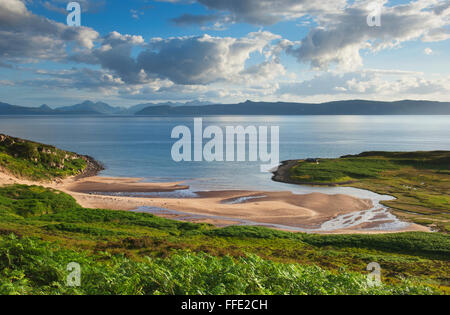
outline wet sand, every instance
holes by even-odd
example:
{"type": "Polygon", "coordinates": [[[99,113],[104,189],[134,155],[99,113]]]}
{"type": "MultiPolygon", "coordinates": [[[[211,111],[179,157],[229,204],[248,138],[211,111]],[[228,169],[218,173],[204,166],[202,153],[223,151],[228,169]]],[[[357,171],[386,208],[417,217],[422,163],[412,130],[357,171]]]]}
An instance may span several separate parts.
{"type": "MultiPolygon", "coordinates": [[[[342,194],[332,195],[317,193],[298,195],[288,192],[240,191],[225,191],[199,192],[197,198],[178,198],[145,196],[145,194],[188,190],[189,187],[180,182],[166,183],[144,183],[140,178],[120,178],[102,177],[70,178],[63,181],[58,181],[38,183],[19,179],[0,172],[0,185],[17,183],[31,185],[40,185],[60,190],[72,195],[82,207],[129,211],[143,207],[151,207],[176,211],[184,214],[162,213],[157,214],[163,217],[174,219],[182,217],[186,221],[207,223],[219,226],[225,226],[239,224],[239,220],[251,221],[256,224],[273,225],[276,229],[284,230],[283,225],[294,228],[311,230],[318,229],[324,223],[343,215],[373,209],[372,200],[358,198],[342,194]],[[119,196],[115,193],[142,193],[140,197],[132,196],[119,196]]],[[[369,222],[366,226],[362,225],[344,229],[336,229],[332,231],[316,231],[320,233],[337,233],[341,234],[356,233],[379,233],[409,231],[429,231],[427,228],[413,224],[396,231],[378,230],[369,222]]]]}
{"type": "Polygon", "coordinates": [[[172,192],[172,191],[189,189],[189,186],[183,185],[181,183],[143,183],[141,178],[122,178],[100,177],[89,177],[79,180],[77,180],[72,183],[67,184],[65,187],[68,191],[85,193],[96,192],[107,192],[111,193],[116,192],[172,192]]]}

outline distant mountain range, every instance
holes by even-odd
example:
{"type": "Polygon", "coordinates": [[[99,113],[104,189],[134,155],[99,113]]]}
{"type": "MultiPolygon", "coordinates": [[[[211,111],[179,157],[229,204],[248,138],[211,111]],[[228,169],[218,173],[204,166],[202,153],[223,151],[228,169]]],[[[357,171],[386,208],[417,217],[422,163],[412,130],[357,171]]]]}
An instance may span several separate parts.
{"type": "Polygon", "coordinates": [[[108,115],[114,113],[115,109],[107,104],[99,102],[95,103],[88,101],[84,102],[84,103],[71,106],[54,109],[45,104],[38,107],[28,107],[13,105],[5,103],[0,102],[0,115],[108,115]]]}
{"type": "Polygon", "coordinates": [[[135,105],[129,108],[119,107],[114,107],[103,102],[99,102],[85,101],[86,102],[70,106],[60,107],[52,109],[49,105],[44,104],[39,107],[27,107],[9,104],[0,102],[0,115],[88,115],[133,115],[142,110],[150,107],[167,106],[171,107],[188,106],[203,106],[213,104],[209,102],[193,101],[185,103],[175,103],[171,102],[163,103],[148,103],[135,105]]]}
{"type": "Polygon", "coordinates": [[[351,100],[347,101],[339,101],[316,104],[308,103],[264,102],[256,102],[248,101],[237,104],[214,104],[207,102],[196,101],[185,103],[153,103],[139,104],[128,108],[114,107],[102,102],[96,102],[86,101],[80,104],[52,109],[45,104],[39,107],[24,107],[0,102],[0,115],[101,115],[127,115],[150,116],[201,116],[224,115],[450,115],[450,102],[420,101],[407,100],[392,102],[385,102],[361,100],[351,100]]]}
{"type": "Polygon", "coordinates": [[[157,106],[146,108],[136,113],[136,115],[153,116],[197,116],[220,115],[450,115],[450,102],[416,101],[412,101],[408,100],[395,102],[385,102],[358,100],[351,100],[349,101],[340,101],[317,104],[304,103],[264,102],[256,102],[248,101],[244,103],[224,105],[194,106],[173,107],[169,106],[157,106]]]}

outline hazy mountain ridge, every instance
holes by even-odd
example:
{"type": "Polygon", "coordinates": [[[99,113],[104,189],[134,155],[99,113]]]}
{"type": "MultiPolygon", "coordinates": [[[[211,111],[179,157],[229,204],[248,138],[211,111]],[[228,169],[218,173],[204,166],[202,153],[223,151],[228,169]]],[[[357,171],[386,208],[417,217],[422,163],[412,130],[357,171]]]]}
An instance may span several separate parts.
{"type": "Polygon", "coordinates": [[[0,102],[0,115],[48,115],[53,113],[54,111],[53,109],[43,106],[36,108],[18,106],[0,102]]]}
{"type": "Polygon", "coordinates": [[[114,107],[102,102],[95,103],[91,101],[85,101],[85,102],[71,106],[60,107],[55,109],[57,111],[61,111],[65,113],[90,113],[95,114],[112,115],[117,114],[123,109],[118,107],[114,107]]]}
{"type": "Polygon", "coordinates": [[[0,115],[133,115],[137,112],[142,110],[148,107],[165,105],[170,106],[201,105],[212,104],[208,102],[195,101],[184,103],[174,103],[170,102],[164,103],[149,103],[136,105],[129,108],[121,107],[115,107],[103,102],[99,102],[85,101],[85,102],[78,104],[53,108],[49,107],[46,103],[38,107],[27,107],[0,102],[0,115]]]}
{"type": "Polygon", "coordinates": [[[220,115],[450,115],[450,102],[418,101],[407,100],[394,102],[386,102],[359,100],[351,100],[349,101],[339,101],[316,104],[311,103],[259,102],[246,101],[245,103],[233,104],[226,105],[222,104],[205,106],[194,106],[176,107],[164,106],[150,107],[136,113],[136,115],[151,116],[197,116],[220,115]]]}
{"type": "Polygon", "coordinates": [[[422,101],[407,100],[392,102],[387,102],[360,100],[350,100],[348,101],[337,101],[317,104],[307,103],[272,102],[256,102],[248,101],[237,104],[212,104],[208,102],[193,101],[185,103],[148,103],[135,105],[129,108],[115,107],[103,102],[96,102],[88,101],[70,106],[51,108],[45,104],[38,107],[25,107],[0,102],[0,115],[117,115],[122,116],[127,115],[150,116],[201,116],[224,115],[450,115],[450,102],[422,101]]]}

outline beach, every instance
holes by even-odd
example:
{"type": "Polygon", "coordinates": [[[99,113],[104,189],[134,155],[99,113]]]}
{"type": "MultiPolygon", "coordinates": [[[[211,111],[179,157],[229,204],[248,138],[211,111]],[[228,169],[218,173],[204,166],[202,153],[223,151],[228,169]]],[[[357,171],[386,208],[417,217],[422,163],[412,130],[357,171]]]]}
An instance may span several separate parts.
{"type": "Polygon", "coordinates": [[[51,182],[36,182],[20,179],[0,171],[0,185],[11,184],[39,185],[59,190],[69,194],[74,197],[81,206],[88,208],[108,209],[122,211],[138,211],[151,213],[166,218],[191,222],[212,224],[221,227],[239,224],[261,226],[295,232],[330,233],[346,234],[351,233],[365,234],[394,232],[417,231],[430,231],[425,227],[414,224],[406,224],[402,228],[392,229],[386,229],[383,225],[390,222],[389,218],[383,219],[383,213],[379,212],[376,222],[366,222],[361,219],[364,213],[371,211],[378,211],[370,199],[362,199],[342,194],[331,195],[319,193],[301,194],[294,194],[288,191],[273,192],[263,191],[250,191],[238,190],[198,192],[194,196],[174,197],[169,194],[186,191],[190,188],[182,182],[156,183],[145,183],[142,178],[126,178],[93,176],[87,177],[78,176],[62,180],[55,180],[51,182]],[[360,224],[336,226],[326,229],[322,228],[326,223],[342,218],[345,223],[345,216],[359,218],[360,224]]]}

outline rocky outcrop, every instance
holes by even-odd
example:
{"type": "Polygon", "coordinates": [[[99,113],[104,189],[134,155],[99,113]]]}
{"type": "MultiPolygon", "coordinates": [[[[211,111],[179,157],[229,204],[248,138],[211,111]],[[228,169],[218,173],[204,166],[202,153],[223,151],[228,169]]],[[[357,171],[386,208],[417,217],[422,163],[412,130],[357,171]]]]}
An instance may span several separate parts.
{"type": "Polygon", "coordinates": [[[85,169],[82,171],[80,175],[76,176],[77,179],[82,178],[90,177],[98,175],[101,171],[105,169],[105,168],[102,163],[89,156],[85,155],[81,157],[86,161],[87,165],[85,169]]]}

